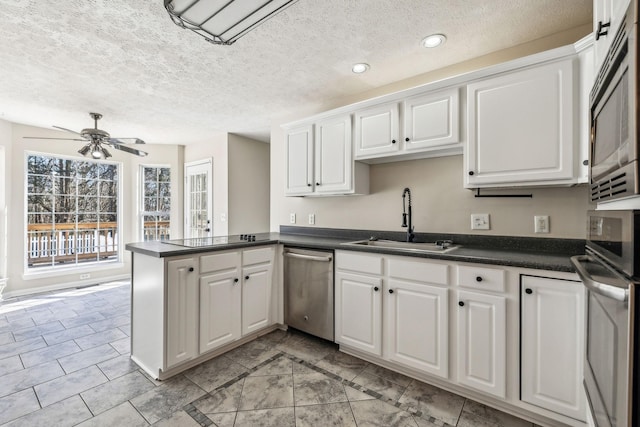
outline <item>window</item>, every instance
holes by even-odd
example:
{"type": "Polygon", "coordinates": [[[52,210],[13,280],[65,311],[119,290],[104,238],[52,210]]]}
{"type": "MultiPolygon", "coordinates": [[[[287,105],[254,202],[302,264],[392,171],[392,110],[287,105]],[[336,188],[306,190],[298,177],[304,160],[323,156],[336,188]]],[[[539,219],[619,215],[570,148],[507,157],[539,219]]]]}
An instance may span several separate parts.
{"type": "Polygon", "coordinates": [[[119,260],[118,234],[118,223],[119,165],[115,163],[86,160],[77,160],[49,155],[27,154],[27,165],[26,220],[27,224],[26,239],[26,259],[27,269],[68,267],[87,263],[119,260]]]}
{"type": "Polygon", "coordinates": [[[171,205],[170,182],[170,167],[141,166],[142,186],[141,195],[142,195],[140,216],[141,220],[142,240],[146,241],[151,240],[166,240],[170,239],[170,209],[171,205]]]}

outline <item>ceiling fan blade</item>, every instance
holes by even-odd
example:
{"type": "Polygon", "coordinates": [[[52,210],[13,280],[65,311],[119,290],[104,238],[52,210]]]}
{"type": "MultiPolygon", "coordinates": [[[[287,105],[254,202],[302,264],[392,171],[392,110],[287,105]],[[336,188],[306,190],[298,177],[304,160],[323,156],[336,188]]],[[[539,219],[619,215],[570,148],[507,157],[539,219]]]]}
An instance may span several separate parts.
{"type": "Polygon", "coordinates": [[[116,137],[112,137],[111,139],[110,137],[110,142],[121,143],[128,143],[122,140],[133,140],[133,143],[138,144],[145,144],[145,141],[142,140],[138,138],[136,138],[130,137],[132,138],[126,137],[127,138],[120,137],[114,138],[116,137]]]}
{"type": "Polygon", "coordinates": [[[81,141],[86,142],[86,139],[70,138],[64,138],[44,137],[33,137],[25,136],[24,139],[39,139],[54,140],[58,140],[77,141],[81,141]]]}
{"type": "Polygon", "coordinates": [[[52,126],[55,128],[72,133],[79,135],[81,135],[80,133],[69,129],[57,126],[52,126]]]}
{"type": "Polygon", "coordinates": [[[114,144],[110,146],[115,149],[123,151],[143,157],[147,155],[149,153],[142,151],[138,150],[125,145],[122,145],[118,143],[114,143],[114,144]]]}

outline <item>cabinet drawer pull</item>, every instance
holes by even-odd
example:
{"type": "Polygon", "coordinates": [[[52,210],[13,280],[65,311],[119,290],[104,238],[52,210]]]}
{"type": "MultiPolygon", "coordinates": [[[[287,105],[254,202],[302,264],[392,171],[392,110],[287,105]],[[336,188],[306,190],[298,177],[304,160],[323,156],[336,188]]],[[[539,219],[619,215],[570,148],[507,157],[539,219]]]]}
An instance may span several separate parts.
{"type": "Polygon", "coordinates": [[[610,26],[610,22],[604,23],[601,21],[598,22],[598,27],[596,33],[596,41],[600,39],[600,37],[608,35],[608,29],[610,26]]]}
{"type": "Polygon", "coordinates": [[[251,277],[248,275],[247,275],[245,276],[245,280],[247,280],[251,277]]]}
{"type": "Polygon", "coordinates": [[[469,171],[468,174],[468,175],[473,176],[474,174],[474,172],[473,171],[469,171]]]}
{"type": "Polygon", "coordinates": [[[391,141],[393,145],[394,144],[396,143],[396,140],[395,139],[391,141]]]}
{"type": "Polygon", "coordinates": [[[194,268],[193,267],[189,267],[188,271],[191,272],[195,271],[194,270],[194,268]]]}
{"type": "Polygon", "coordinates": [[[461,308],[462,307],[466,304],[462,301],[459,301],[458,304],[461,308]]]}
{"type": "Polygon", "coordinates": [[[532,294],[533,292],[533,290],[529,288],[527,288],[526,290],[525,288],[525,293],[528,294],[532,294]]]}
{"type": "Polygon", "coordinates": [[[391,295],[392,294],[394,293],[393,289],[389,289],[388,291],[391,295]]]}
{"type": "Polygon", "coordinates": [[[378,290],[380,289],[376,286],[375,288],[374,286],[374,292],[380,291],[378,290]]]}
{"type": "Polygon", "coordinates": [[[408,138],[407,136],[405,139],[406,142],[409,142],[410,140],[409,136],[408,138]]]}
{"type": "Polygon", "coordinates": [[[483,280],[484,279],[480,276],[476,276],[476,281],[478,282],[482,282],[483,280]]]}

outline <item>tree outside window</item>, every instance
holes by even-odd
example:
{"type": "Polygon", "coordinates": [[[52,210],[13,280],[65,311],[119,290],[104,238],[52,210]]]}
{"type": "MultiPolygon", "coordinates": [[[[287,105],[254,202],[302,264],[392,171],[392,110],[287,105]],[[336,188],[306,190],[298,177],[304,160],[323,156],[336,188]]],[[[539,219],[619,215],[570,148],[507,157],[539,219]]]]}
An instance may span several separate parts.
{"type": "Polygon", "coordinates": [[[27,158],[27,207],[26,264],[28,269],[65,267],[86,263],[119,260],[118,226],[119,165],[115,163],[68,159],[51,155],[29,154],[27,158]]]}
{"type": "Polygon", "coordinates": [[[141,220],[142,240],[146,241],[151,240],[166,240],[170,239],[170,218],[171,198],[170,183],[170,167],[146,166],[141,166],[142,185],[141,194],[142,196],[140,214],[141,220]]]}

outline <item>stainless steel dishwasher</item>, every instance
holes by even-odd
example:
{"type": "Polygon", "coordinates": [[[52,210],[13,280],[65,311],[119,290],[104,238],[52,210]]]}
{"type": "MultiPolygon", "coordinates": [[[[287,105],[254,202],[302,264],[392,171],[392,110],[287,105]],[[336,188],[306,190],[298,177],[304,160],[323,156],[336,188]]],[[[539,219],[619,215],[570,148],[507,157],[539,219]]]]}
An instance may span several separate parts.
{"type": "Polygon", "coordinates": [[[284,319],[286,324],[291,327],[334,342],[334,286],[333,251],[322,251],[293,248],[284,248],[284,319]]]}

